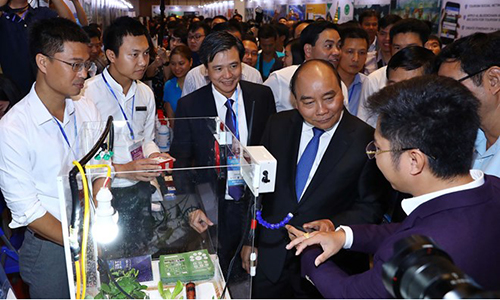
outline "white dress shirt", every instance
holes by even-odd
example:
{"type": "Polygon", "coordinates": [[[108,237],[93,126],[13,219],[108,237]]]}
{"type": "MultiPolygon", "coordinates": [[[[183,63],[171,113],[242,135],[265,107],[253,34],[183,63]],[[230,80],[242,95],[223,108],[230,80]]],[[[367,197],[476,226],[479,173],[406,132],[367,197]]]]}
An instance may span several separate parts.
{"type": "MultiPolygon", "coordinates": [[[[295,101],[292,94],[290,90],[290,83],[294,73],[298,69],[299,65],[294,65],[278,70],[270,74],[268,78],[263,84],[271,88],[275,100],[277,112],[289,110],[296,108],[295,101]]],[[[341,86],[345,104],[348,100],[348,90],[345,84],[341,81],[341,86]]]]}
{"type": "Polygon", "coordinates": [[[12,213],[11,228],[26,226],[48,212],[60,221],[60,203],[57,185],[57,176],[67,174],[72,167],[72,161],[81,159],[84,155],[81,138],[77,138],[77,133],[83,126],[83,122],[100,121],[99,113],[93,103],[83,98],[78,101],[67,99],[62,123],[56,120],[42,102],[34,89],[35,83],[29,94],[13,107],[0,121],[0,186],[8,206],[12,213]],[[64,137],[58,123],[63,129],[68,141],[64,137]]]}
{"type": "Polygon", "coordinates": [[[377,56],[378,51],[377,46],[377,36],[375,36],[375,38],[373,42],[369,47],[367,51],[367,58],[365,63],[364,74],[368,75],[377,70],[377,62],[378,54],[377,56]]]}
{"type": "MultiPolygon", "coordinates": [[[[302,192],[301,199],[307,189],[307,188],[315,174],[328,147],[335,132],[338,127],[338,125],[342,119],[343,115],[343,110],[338,122],[331,128],[327,130],[321,135],[320,139],[317,153],[309,174],[306,184],[302,192]]],[[[313,126],[307,122],[303,122],[302,127],[297,163],[298,164],[308,144],[312,139],[314,137],[313,126]]]]}
{"type": "MultiPolygon", "coordinates": [[[[107,120],[109,115],[113,116],[115,123],[115,138],[113,162],[119,164],[125,164],[132,161],[132,157],[130,152],[130,148],[134,143],[142,141],[142,148],[145,159],[153,153],[160,152],[158,146],[154,143],[155,125],[155,104],[154,95],[151,89],[145,84],[139,81],[134,81],[125,96],[122,86],[112,78],[106,67],[101,75],[96,76],[86,81],[81,93],[87,99],[92,100],[100,113],[103,121],[107,120]],[[134,133],[134,139],[132,139],[131,133],[124,116],[120,108],[120,104],[134,133]],[[103,77],[104,75],[110,87],[110,89],[104,81],[103,77]],[[112,89],[117,98],[117,100],[110,90],[112,89]]],[[[123,178],[115,178],[112,182],[112,187],[125,187],[133,185],[138,182],[123,178]]]]}
{"type": "MultiPolygon", "coordinates": [[[[243,94],[239,84],[238,83],[237,88],[233,94],[229,99],[235,100],[232,106],[233,110],[236,114],[237,123],[238,127],[238,131],[241,145],[246,146],[247,144],[248,132],[245,109],[243,98],[243,94]]],[[[228,99],[218,91],[217,91],[212,84],[212,91],[215,101],[218,117],[225,123],[226,115],[228,110],[225,104],[228,99]]],[[[229,195],[228,182],[226,180],[226,186],[225,199],[230,200],[234,199],[229,195]]]]}
{"type": "MultiPolygon", "coordinates": [[[[462,185],[434,192],[411,198],[403,199],[401,204],[404,211],[408,216],[417,208],[421,205],[438,197],[448,194],[456,192],[463,191],[476,188],[481,186],[485,183],[484,177],[484,173],[480,170],[475,170],[470,170],[470,174],[473,179],[473,181],[469,183],[462,185]]],[[[353,230],[348,226],[340,226],[336,230],[344,229],[346,236],[345,243],[343,247],[345,249],[350,249],[354,240],[353,230]]]]}
{"type": "MultiPolygon", "coordinates": [[[[188,71],[185,78],[182,92],[181,97],[191,93],[200,88],[207,85],[210,81],[207,71],[206,67],[202,64],[188,71]]],[[[262,76],[258,70],[244,63],[241,63],[242,69],[241,80],[247,81],[259,84],[262,84],[262,76]]]]}
{"type": "Polygon", "coordinates": [[[367,109],[367,100],[370,96],[374,94],[386,86],[387,82],[386,72],[387,66],[385,66],[371,73],[364,82],[363,85],[360,98],[358,112],[358,117],[365,122],[375,128],[376,126],[378,116],[371,116],[367,109]]]}

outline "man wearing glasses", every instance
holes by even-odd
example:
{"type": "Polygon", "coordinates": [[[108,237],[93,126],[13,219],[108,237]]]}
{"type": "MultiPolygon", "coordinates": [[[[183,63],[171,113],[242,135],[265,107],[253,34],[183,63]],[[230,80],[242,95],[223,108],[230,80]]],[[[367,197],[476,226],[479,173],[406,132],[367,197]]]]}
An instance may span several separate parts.
{"type": "Polygon", "coordinates": [[[187,42],[192,54],[193,61],[192,68],[199,66],[201,63],[198,53],[202,43],[205,38],[210,32],[210,27],[202,22],[195,22],[190,25],[188,32],[188,36],[187,42]]]}
{"type": "Polygon", "coordinates": [[[77,140],[77,133],[84,122],[101,120],[94,103],[85,99],[73,101],[69,98],[78,94],[82,88],[90,66],[88,50],[89,39],[83,30],[73,22],[62,18],[55,18],[42,21],[31,29],[30,36],[30,43],[33,60],[37,68],[37,76],[29,94],[12,108],[0,121],[0,185],[7,204],[12,213],[11,228],[27,226],[24,242],[20,250],[20,273],[23,279],[29,286],[31,298],[70,298],[64,253],[60,211],[56,178],[62,170],[72,166],[72,161],[81,159],[84,154],[77,140]]]}
{"type": "Polygon", "coordinates": [[[478,33],[460,39],[445,48],[438,56],[439,75],[450,77],[456,79],[469,89],[481,102],[479,113],[481,118],[481,123],[475,145],[473,160],[473,168],[479,169],[486,173],[500,177],[500,143],[499,139],[500,133],[500,58],[498,51],[500,44],[500,31],[488,34],[478,33]]]}
{"type": "Polygon", "coordinates": [[[395,189],[413,196],[402,201],[402,207],[408,216],[403,222],[378,225],[363,225],[339,226],[336,231],[304,233],[288,225],[289,234],[296,237],[286,248],[297,247],[295,255],[302,254],[301,262],[302,274],[308,276],[325,298],[391,298],[382,281],[382,265],[393,257],[395,242],[415,234],[428,236],[450,255],[456,265],[486,290],[497,288],[500,269],[491,267],[500,264],[500,229],[497,225],[500,212],[500,179],[485,174],[479,170],[470,170],[474,144],[480,120],[478,113],[479,102],[467,88],[452,79],[433,75],[425,75],[388,86],[372,97],[369,104],[370,111],[379,114],[373,142],[368,144],[366,151],[369,158],[376,158],[377,166],[395,189]],[[361,274],[350,276],[338,268],[330,258],[342,249],[374,254],[372,269],[361,274]],[[322,247],[307,247],[317,244],[322,247]]]}

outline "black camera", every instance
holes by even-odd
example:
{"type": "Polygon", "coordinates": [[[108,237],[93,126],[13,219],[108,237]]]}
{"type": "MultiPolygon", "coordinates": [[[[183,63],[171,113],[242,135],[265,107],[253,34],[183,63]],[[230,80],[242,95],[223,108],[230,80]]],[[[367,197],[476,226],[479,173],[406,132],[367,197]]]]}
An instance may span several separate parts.
{"type": "Polygon", "coordinates": [[[415,299],[431,298],[433,299],[452,298],[456,299],[469,298],[500,298],[500,292],[485,292],[468,276],[453,264],[451,257],[434,243],[432,239],[419,235],[412,235],[412,236],[402,239],[395,243],[394,248],[394,254],[390,261],[386,262],[383,266],[383,282],[385,287],[390,294],[396,298],[415,299]]]}

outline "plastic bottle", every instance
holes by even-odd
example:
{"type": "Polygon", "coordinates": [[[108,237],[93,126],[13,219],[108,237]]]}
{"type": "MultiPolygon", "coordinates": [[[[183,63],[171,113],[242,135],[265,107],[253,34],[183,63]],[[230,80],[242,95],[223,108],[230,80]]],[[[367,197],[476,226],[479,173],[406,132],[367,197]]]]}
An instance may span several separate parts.
{"type": "Polygon", "coordinates": [[[168,152],[170,148],[170,132],[167,120],[163,119],[164,120],[160,120],[160,125],[158,129],[158,139],[157,144],[161,152],[168,152]]]}

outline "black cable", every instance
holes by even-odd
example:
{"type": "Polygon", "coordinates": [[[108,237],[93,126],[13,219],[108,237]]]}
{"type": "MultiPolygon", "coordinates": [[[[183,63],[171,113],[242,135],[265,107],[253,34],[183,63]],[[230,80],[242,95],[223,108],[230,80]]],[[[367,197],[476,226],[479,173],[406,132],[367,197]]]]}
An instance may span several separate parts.
{"type": "Polygon", "coordinates": [[[243,233],[242,237],[234,255],[231,260],[228,268],[228,272],[226,278],[226,282],[222,293],[220,298],[218,299],[223,299],[229,282],[230,280],[231,273],[234,263],[235,260],[238,254],[240,253],[244,243],[247,237],[245,233],[250,229],[249,226],[250,224],[249,219],[252,207],[252,201],[249,201],[248,209],[246,215],[245,229],[243,233]]]}

